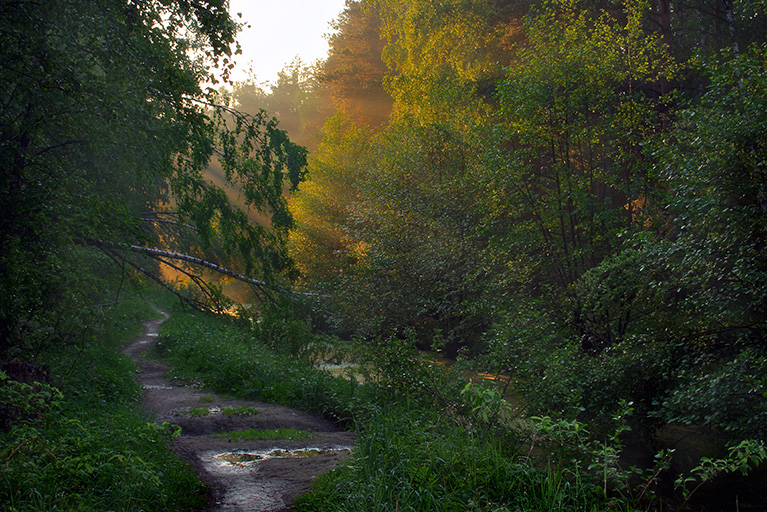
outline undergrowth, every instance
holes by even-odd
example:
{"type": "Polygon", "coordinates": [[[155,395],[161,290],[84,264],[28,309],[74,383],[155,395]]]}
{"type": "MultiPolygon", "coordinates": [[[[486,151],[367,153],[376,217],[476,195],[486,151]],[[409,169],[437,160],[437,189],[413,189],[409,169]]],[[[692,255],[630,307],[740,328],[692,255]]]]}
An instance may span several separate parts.
{"type": "Polygon", "coordinates": [[[215,317],[188,311],[177,311],[163,324],[156,350],[171,366],[171,376],[189,382],[201,382],[206,388],[219,393],[250,399],[284,403],[317,413],[344,423],[351,421],[355,411],[364,408],[370,401],[368,389],[318,371],[304,359],[295,357],[290,351],[266,347],[254,341],[252,331],[215,317]]]}
{"type": "MultiPolygon", "coordinates": [[[[369,511],[400,510],[447,511],[525,511],[634,510],[629,500],[602,492],[600,472],[572,466],[568,461],[531,457],[528,448],[536,424],[522,431],[502,425],[492,393],[481,386],[466,388],[460,367],[452,370],[425,360],[407,339],[387,339],[372,347],[367,357],[369,371],[364,384],[333,377],[313,367],[297,354],[295,342],[287,348],[267,347],[256,341],[252,329],[195,313],[176,312],[163,326],[157,347],[160,354],[170,363],[177,378],[196,382],[212,390],[242,397],[291,404],[339,420],[355,430],[358,444],[350,457],[336,469],[315,481],[312,492],[302,496],[294,506],[299,511],[369,511]]],[[[270,331],[279,331],[279,327],[269,326],[270,331]]]]}
{"type": "Polygon", "coordinates": [[[152,424],[139,409],[140,390],[135,378],[135,365],[118,350],[142,331],[141,321],[157,317],[157,313],[141,300],[135,297],[107,309],[101,322],[94,326],[90,337],[70,346],[58,347],[55,352],[42,353],[36,362],[49,367],[50,382],[22,383],[10,380],[1,375],[0,403],[10,419],[0,435],[0,509],[7,511],[52,511],[56,510],[99,511],[155,511],[190,510],[206,504],[205,489],[196,476],[178,457],[167,449],[173,433],[169,428],[152,424]]]}

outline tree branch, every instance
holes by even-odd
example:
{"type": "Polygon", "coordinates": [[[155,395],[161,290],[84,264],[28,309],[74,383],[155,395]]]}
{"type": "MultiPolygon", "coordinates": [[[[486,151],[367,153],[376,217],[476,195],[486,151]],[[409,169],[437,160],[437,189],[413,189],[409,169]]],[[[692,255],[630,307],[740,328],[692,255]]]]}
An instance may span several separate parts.
{"type": "MultiPolygon", "coordinates": [[[[132,252],[148,256],[167,264],[163,259],[179,260],[206,268],[256,287],[268,297],[267,289],[269,286],[265,281],[252,278],[198,257],[185,254],[146,247],[131,244],[127,248],[132,252]]],[[[107,242],[94,239],[82,239],[82,243],[104,249],[105,248],[116,250],[123,247],[107,242]]],[[[328,298],[331,296],[308,292],[298,292],[288,290],[279,286],[273,286],[273,289],[285,295],[301,295],[309,297],[317,297],[328,298]]]]}
{"type": "MultiPolygon", "coordinates": [[[[231,270],[209,261],[191,255],[134,245],[129,246],[130,251],[154,257],[166,258],[173,259],[195,264],[202,267],[210,269],[216,272],[259,287],[263,287],[267,285],[266,281],[257,280],[231,270]]],[[[284,292],[286,290],[277,289],[284,292]]]]}

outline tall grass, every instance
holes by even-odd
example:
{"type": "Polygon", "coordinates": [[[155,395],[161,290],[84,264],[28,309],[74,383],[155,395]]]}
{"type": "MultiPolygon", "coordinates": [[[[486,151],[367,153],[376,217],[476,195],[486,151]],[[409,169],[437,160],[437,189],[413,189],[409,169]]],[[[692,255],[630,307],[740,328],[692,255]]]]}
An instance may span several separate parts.
{"type": "Polygon", "coordinates": [[[371,420],[361,432],[359,443],[350,459],[341,468],[317,482],[312,493],[301,498],[295,510],[383,511],[395,509],[419,511],[516,510],[594,510],[593,503],[576,487],[567,482],[562,473],[552,469],[536,469],[518,456],[510,444],[490,435],[471,435],[454,425],[446,424],[432,418],[419,417],[408,411],[386,412],[371,420]]]}
{"type": "Polygon", "coordinates": [[[268,348],[258,340],[262,332],[285,332],[280,325],[261,325],[251,329],[194,313],[175,313],[163,326],[158,344],[159,353],[173,365],[176,377],[195,381],[216,391],[252,398],[292,404],[342,421],[356,432],[357,445],[350,457],[336,469],[316,480],[311,492],[301,497],[294,507],[300,511],[560,511],[631,510],[627,500],[604,497],[590,475],[579,473],[577,467],[553,458],[552,463],[528,458],[523,435],[498,423],[498,415],[474,413],[477,401],[467,401],[461,393],[465,383],[459,369],[453,372],[424,360],[407,340],[387,339],[370,351],[368,363],[374,367],[364,384],[332,377],[316,369],[294,354],[303,352],[300,345],[314,343],[307,331],[292,329],[305,339],[293,339],[283,350],[272,340],[268,348]]]}
{"type": "Polygon", "coordinates": [[[135,381],[135,366],[119,349],[141,332],[140,321],[156,317],[157,313],[140,298],[133,297],[105,310],[102,321],[92,326],[92,335],[75,344],[41,354],[40,361],[50,367],[51,383],[28,385],[6,380],[2,384],[0,399],[6,410],[12,409],[10,425],[0,435],[0,509],[10,511],[91,510],[98,511],[165,511],[197,509],[206,503],[205,488],[189,468],[167,448],[171,435],[169,430],[153,425],[140,409],[140,388],[135,381]],[[23,412],[31,405],[35,407],[33,414],[23,412]]]}
{"type": "Polygon", "coordinates": [[[314,368],[305,360],[294,356],[290,350],[275,350],[255,341],[253,331],[222,319],[190,311],[177,311],[163,324],[156,351],[172,366],[171,376],[189,381],[195,381],[216,392],[252,399],[284,403],[318,413],[343,423],[351,421],[355,410],[370,400],[366,390],[353,382],[335,378],[314,368]]]}

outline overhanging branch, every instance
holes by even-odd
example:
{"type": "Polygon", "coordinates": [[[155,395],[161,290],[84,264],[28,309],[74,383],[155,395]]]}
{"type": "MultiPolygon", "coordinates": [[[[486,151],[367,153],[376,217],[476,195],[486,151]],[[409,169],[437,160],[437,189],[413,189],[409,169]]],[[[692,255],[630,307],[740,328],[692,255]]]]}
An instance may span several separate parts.
{"type": "MultiPolygon", "coordinates": [[[[262,288],[267,285],[265,281],[257,280],[231,270],[209,261],[191,255],[134,245],[130,245],[129,248],[132,252],[139,253],[154,257],[173,259],[183,261],[207,268],[219,273],[243,282],[251,284],[262,288]]],[[[280,291],[286,291],[281,289],[277,288],[280,291]]]]}
{"type": "MultiPolygon", "coordinates": [[[[212,262],[191,255],[131,244],[127,247],[131,252],[142,254],[161,261],[167,264],[166,259],[182,261],[212,270],[217,273],[227,276],[255,287],[260,290],[268,297],[267,289],[270,288],[265,281],[252,278],[212,262]]],[[[83,243],[104,249],[118,250],[125,247],[94,239],[84,239],[83,243]]],[[[273,286],[273,289],[283,294],[292,295],[301,295],[309,297],[316,297],[329,298],[329,296],[310,292],[299,292],[287,290],[278,286],[273,286]]]]}

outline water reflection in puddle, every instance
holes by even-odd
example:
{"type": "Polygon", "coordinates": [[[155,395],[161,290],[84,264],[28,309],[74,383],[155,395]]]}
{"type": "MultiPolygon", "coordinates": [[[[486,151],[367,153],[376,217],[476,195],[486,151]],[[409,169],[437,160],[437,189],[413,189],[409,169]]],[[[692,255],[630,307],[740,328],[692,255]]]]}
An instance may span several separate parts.
{"type": "Polygon", "coordinates": [[[323,449],[315,448],[307,448],[291,450],[275,448],[268,451],[252,452],[228,452],[215,455],[215,457],[225,465],[234,466],[247,466],[256,462],[267,459],[280,458],[307,458],[329,453],[348,452],[352,451],[350,447],[342,447],[338,448],[323,449]]]}

